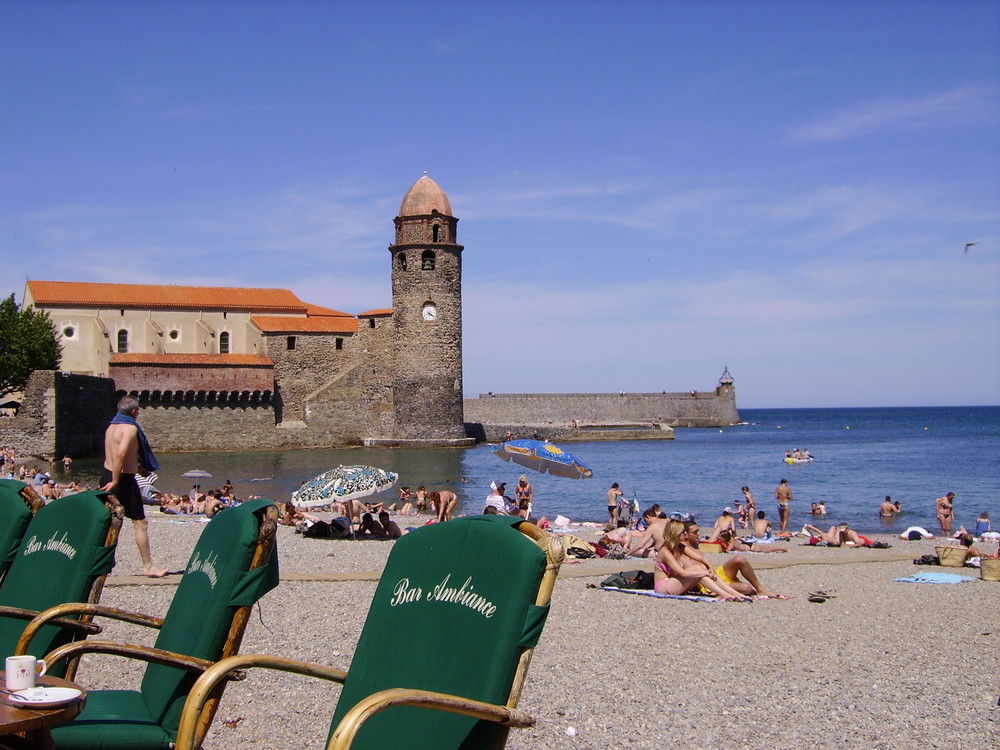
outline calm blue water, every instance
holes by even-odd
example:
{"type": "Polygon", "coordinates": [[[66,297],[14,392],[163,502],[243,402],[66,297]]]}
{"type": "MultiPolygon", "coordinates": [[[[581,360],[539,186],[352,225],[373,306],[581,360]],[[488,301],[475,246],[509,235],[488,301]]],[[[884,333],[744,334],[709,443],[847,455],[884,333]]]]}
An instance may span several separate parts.
{"type": "MultiPolygon", "coordinates": [[[[536,491],[535,506],[538,515],[564,515],[574,520],[606,520],[606,490],[616,481],[630,498],[634,492],[643,508],[657,501],[667,511],[694,512],[703,523],[712,521],[726,504],[735,506],[742,485],[749,485],[760,508],[777,521],[773,491],[780,478],[787,478],[795,493],[790,528],[815,519],[807,513],[812,501],[826,500],[829,523],[844,521],[863,531],[896,531],[915,524],[937,531],[933,500],[948,491],[956,492],[956,524],[973,525],[979,511],[989,510],[997,528],[1000,521],[1000,407],[949,407],[945,408],[896,408],[740,410],[747,424],[723,429],[678,429],[675,441],[595,442],[569,444],[565,446],[593,469],[595,478],[579,481],[528,473],[536,491]],[[887,493],[902,502],[904,512],[887,523],[877,519],[877,507],[887,493]],[[788,465],[782,461],[786,449],[810,449],[816,460],[810,464],[788,465]]],[[[459,512],[478,512],[492,480],[506,480],[510,495],[521,468],[498,460],[485,445],[465,450],[366,449],[315,451],[161,454],[160,489],[186,492],[192,483],[178,475],[191,468],[210,470],[214,479],[201,481],[205,489],[231,479],[239,495],[256,494],[284,501],[300,482],[340,463],[368,463],[400,472],[402,484],[454,490],[462,501],[459,512]]],[[[72,472],[81,479],[95,481],[99,466],[97,461],[77,461],[72,472]]]]}

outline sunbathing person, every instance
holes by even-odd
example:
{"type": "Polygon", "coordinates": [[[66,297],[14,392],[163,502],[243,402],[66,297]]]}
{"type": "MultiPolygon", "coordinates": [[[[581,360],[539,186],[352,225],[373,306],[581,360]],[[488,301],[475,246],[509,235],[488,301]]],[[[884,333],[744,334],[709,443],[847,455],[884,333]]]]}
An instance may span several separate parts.
{"type": "Polygon", "coordinates": [[[387,539],[397,539],[401,537],[404,532],[400,528],[395,522],[391,520],[388,512],[383,510],[383,511],[379,513],[378,522],[382,528],[387,539]]]}
{"type": "Polygon", "coordinates": [[[735,535],[732,531],[727,530],[722,532],[716,542],[722,546],[724,552],[750,552],[773,553],[782,553],[789,552],[787,548],[782,546],[752,541],[746,542],[735,535]]]}
{"type": "Polygon", "coordinates": [[[731,507],[726,506],[716,521],[713,528],[706,541],[711,542],[715,542],[723,530],[734,532],[736,527],[731,507]]]}
{"type": "Polygon", "coordinates": [[[371,513],[366,512],[362,516],[359,528],[357,534],[360,537],[366,537],[383,539],[388,538],[386,531],[379,521],[374,518],[371,513]]]}
{"type": "Polygon", "coordinates": [[[720,598],[736,600],[747,600],[747,597],[719,579],[719,575],[698,551],[685,542],[686,527],[683,521],[667,521],[664,532],[664,543],[661,545],[654,561],[654,589],[657,593],[679,595],[687,593],[700,585],[720,598]]]}
{"type": "Polygon", "coordinates": [[[219,511],[228,507],[219,497],[210,495],[204,504],[204,513],[207,518],[211,518],[219,512],[219,511]]]}
{"type": "Polygon", "coordinates": [[[653,557],[664,542],[664,532],[667,520],[664,514],[660,512],[658,506],[654,506],[643,512],[643,522],[646,529],[640,534],[633,531],[632,541],[626,551],[629,556],[644,557],[653,557]]]}
{"type": "Polygon", "coordinates": [[[813,545],[824,545],[834,547],[838,547],[849,544],[856,546],[872,546],[874,542],[849,528],[848,524],[843,523],[832,527],[826,532],[810,524],[805,524],[803,530],[811,535],[808,544],[813,545]]]}
{"type": "MultiPolygon", "coordinates": [[[[776,593],[763,587],[749,561],[744,555],[738,554],[730,557],[721,565],[714,569],[718,579],[739,593],[747,595],[770,596],[778,596],[776,593]],[[745,581],[739,579],[741,573],[745,581]]],[[[708,564],[707,560],[698,549],[700,529],[696,523],[685,524],[685,535],[683,541],[686,547],[685,552],[686,556],[699,558],[708,564]]],[[[703,593],[710,593],[714,590],[700,583],[703,593]]],[[[781,552],[788,551],[782,548],[778,548],[770,551],[781,552]]]]}
{"type": "Polygon", "coordinates": [[[770,521],[766,519],[766,512],[762,510],[757,512],[757,518],[752,522],[753,538],[754,542],[768,543],[774,541],[774,537],[772,531],[772,525],[770,521]]]}
{"type": "Polygon", "coordinates": [[[160,512],[175,515],[184,513],[187,506],[187,500],[171,493],[160,493],[159,498],[160,512]]]}
{"type": "Polygon", "coordinates": [[[932,539],[936,537],[923,527],[915,526],[911,526],[898,535],[900,539],[913,541],[921,538],[926,539],[932,539]]]}

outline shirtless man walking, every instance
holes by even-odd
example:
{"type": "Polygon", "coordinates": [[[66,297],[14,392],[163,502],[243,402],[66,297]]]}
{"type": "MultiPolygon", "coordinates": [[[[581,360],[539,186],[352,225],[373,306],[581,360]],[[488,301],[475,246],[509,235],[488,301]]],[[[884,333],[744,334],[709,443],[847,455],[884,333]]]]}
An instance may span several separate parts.
{"type": "Polygon", "coordinates": [[[136,420],[139,410],[138,401],[129,395],[119,401],[116,415],[107,429],[105,437],[105,454],[104,469],[100,482],[101,490],[114,493],[123,508],[125,516],[132,520],[135,538],[145,576],[155,578],[167,575],[166,569],[156,567],[153,562],[148,535],[148,523],[146,519],[140,490],[136,481],[136,473],[157,470],[159,466],[136,420]]]}
{"type": "Polygon", "coordinates": [[[776,489],[774,494],[775,498],[778,502],[778,510],[780,525],[780,532],[785,533],[787,529],[790,513],[790,504],[793,499],[793,494],[787,480],[783,478],[776,489]]]}

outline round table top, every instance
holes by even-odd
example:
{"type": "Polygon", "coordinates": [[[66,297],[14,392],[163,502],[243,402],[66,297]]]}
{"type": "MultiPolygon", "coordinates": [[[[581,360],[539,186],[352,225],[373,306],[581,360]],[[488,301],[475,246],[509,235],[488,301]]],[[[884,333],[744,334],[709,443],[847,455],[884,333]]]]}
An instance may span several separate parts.
{"type": "Polygon", "coordinates": [[[41,687],[54,687],[73,688],[81,690],[81,696],[67,703],[47,708],[21,706],[10,701],[11,692],[5,688],[4,672],[0,671],[0,735],[4,735],[31,731],[46,726],[67,722],[79,715],[86,702],[86,691],[80,686],[68,680],[46,675],[38,678],[37,685],[41,687]]]}

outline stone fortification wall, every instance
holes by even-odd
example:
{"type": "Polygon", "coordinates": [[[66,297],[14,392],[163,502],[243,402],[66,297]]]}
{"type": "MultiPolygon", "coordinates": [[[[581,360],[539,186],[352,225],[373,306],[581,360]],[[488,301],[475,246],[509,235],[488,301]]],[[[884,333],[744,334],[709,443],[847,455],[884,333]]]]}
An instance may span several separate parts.
{"type": "Polygon", "coordinates": [[[14,446],[22,455],[51,456],[82,456],[98,454],[103,448],[103,432],[115,412],[116,394],[113,381],[104,378],[51,371],[34,371],[30,377],[17,416],[0,419],[0,445],[14,446]]]}
{"type": "Polygon", "coordinates": [[[465,422],[486,425],[550,425],[564,427],[576,419],[581,425],[655,421],[676,427],[715,427],[736,424],[741,421],[735,403],[735,389],[731,386],[720,386],[713,391],[677,393],[626,393],[618,394],[596,393],[558,394],[534,393],[481,395],[477,398],[465,400],[465,422]]]}

